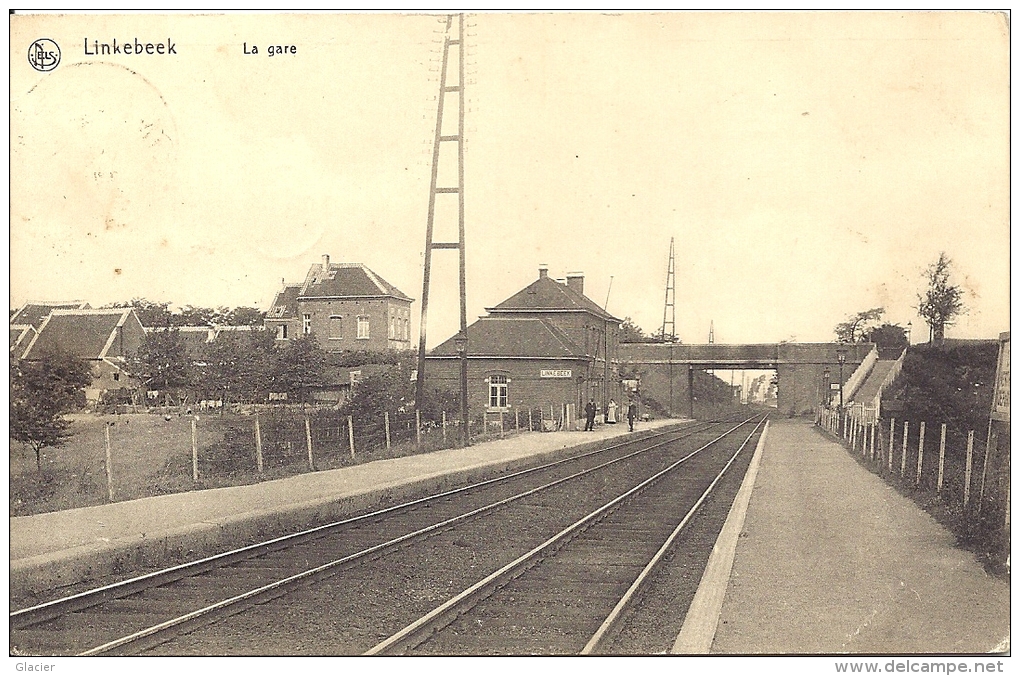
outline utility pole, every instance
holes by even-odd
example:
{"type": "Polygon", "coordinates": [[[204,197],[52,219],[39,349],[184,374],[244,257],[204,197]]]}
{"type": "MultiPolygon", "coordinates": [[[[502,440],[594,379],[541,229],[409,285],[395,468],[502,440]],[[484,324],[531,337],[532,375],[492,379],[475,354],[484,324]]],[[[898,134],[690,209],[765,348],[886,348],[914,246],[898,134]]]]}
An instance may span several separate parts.
{"type": "Polygon", "coordinates": [[[661,332],[662,341],[668,341],[670,345],[669,352],[669,399],[668,414],[671,418],[674,412],[673,407],[673,346],[675,342],[675,276],[674,239],[671,236],[668,266],[666,280],[664,314],[661,332]]]}
{"type": "Polygon", "coordinates": [[[451,37],[455,16],[447,16],[444,41],[435,133],[432,160],[432,167],[426,233],[417,376],[415,395],[415,408],[421,412],[425,390],[425,366],[427,314],[430,288],[431,260],[433,250],[458,250],[459,258],[460,330],[455,340],[460,360],[461,410],[462,442],[465,446],[469,444],[467,382],[467,341],[464,186],[465,52],[464,46],[465,26],[465,14],[456,15],[457,37],[451,37]],[[459,238],[457,242],[433,242],[433,233],[437,195],[456,194],[458,201],[458,228],[459,238]],[[456,186],[437,186],[441,146],[445,143],[457,143],[458,182],[456,186]],[[446,95],[457,93],[457,129],[455,134],[443,135],[443,126],[446,95]],[[449,72],[451,46],[456,48],[457,78],[452,84],[449,72]]]}

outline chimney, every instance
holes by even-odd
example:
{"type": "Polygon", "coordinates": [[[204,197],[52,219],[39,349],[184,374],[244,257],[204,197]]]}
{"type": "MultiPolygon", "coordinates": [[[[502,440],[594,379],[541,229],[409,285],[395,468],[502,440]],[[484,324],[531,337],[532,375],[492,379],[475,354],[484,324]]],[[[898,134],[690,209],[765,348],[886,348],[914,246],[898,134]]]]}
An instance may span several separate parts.
{"type": "Polygon", "coordinates": [[[328,272],[329,268],[330,259],[328,254],[322,254],[322,267],[324,272],[328,272]]]}
{"type": "Polygon", "coordinates": [[[567,274],[567,286],[578,294],[583,295],[584,281],[584,272],[572,272],[567,274]]]}
{"type": "Polygon", "coordinates": [[[539,278],[546,278],[548,275],[548,264],[539,264],[539,278]]]}

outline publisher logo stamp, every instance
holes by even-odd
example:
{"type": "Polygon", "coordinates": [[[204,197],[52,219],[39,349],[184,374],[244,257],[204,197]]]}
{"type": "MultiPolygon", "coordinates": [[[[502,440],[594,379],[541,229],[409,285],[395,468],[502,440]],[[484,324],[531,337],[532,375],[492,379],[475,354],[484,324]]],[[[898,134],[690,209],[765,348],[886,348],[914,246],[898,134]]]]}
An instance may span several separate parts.
{"type": "Polygon", "coordinates": [[[42,72],[46,72],[54,70],[60,62],[61,53],[59,47],[56,42],[50,39],[43,38],[35,40],[30,46],[28,52],[28,60],[31,66],[36,70],[42,72]]]}

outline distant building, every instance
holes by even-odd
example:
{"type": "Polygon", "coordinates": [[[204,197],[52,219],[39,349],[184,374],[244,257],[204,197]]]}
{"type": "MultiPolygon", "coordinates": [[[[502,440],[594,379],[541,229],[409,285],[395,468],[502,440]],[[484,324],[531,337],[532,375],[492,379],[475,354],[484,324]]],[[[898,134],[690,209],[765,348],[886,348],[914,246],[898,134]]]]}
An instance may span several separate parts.
{"type": "MultiPolygon", "coordinates": [[[[540,267],[538,279],[517,293],[495,306],[487,309],[488,314],[467,327],[468,386],[469,404],[474,416],[480,411],[494,412],[552,407],[556,416],[565,404],[572,404],[575,417],[591,397],[600,408],[612,398],[622,404],[622,391],[617,362],[620,321],[583,294],[584,275],[577,273],[569,274],[563,283],[550,278],[546,267],[540,267]]],[[[435,387],[455,391],[459,390],[459,358],[453,337],[431,350],[427,358],[425,380],[426,390],[435,387]]]]}
{"type": "Polygon", "coordinates": [[[265,326],[274,331],[278,342],[291,340],[307,334],[315,335],[321,348],[328,352],[348,350],[362,350],[411,349],[410,306],[413,300],[361,263],[330,263],[328,255],[324,255],[322,261],[311,266],[303,284],[285,286],[277,295],[265,318],[265,326]]]}
{"type": "Polygon", "coordinates": [[[129,355],[134,354],[144,339],[145,331],[132,308],[114,308],[110,309],[51,310],[42,322],[37,334],[33,337],[24,354],[24,359],[31,362],[56,353],[68,354],[84,360],[90,364],[94,381],[85,391],[87,402],[94,403],[108,390],[138,387],[138,382],[130,377],[126,369],[126,361],[129,355]]]}
{"type": "Polygon", "coordinates": [[[56,309],[67,310],[76,310],[89,309],[89,304],[84,301],[59,301],[55,302],[43,301],[29,301],[15,312],[10,318],[9,323],[13,325],[30,325],[37,331],[51,311],[56,309]]]}

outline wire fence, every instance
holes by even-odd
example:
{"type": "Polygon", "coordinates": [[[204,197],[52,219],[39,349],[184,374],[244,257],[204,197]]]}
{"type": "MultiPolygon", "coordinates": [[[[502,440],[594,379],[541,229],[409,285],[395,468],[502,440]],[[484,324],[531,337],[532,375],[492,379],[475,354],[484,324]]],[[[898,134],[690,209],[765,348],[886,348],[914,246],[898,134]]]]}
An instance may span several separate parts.
{"type": "MultiPolygon", "coordinates": [[[[366,415],[349,415],[336,409],[282,405],[233,405],[221,410],[177,408],[153,409],[149,412],[75,416],[71,437],[63,447],[44,449],[40,464],[27,447],[11,450],[11,509],[17,515],[77,507],[199,489],[232,486],[461,446],[464,440],[458,411],[442,412],[433,419],[405,410],[382,411],[366,415]]],[[[585,420],[577,421],[573,403],[550,406],[520,406],[500,411],[476,411],[468,425],[471,444],[533,432],[583,429],[585,420]]]]}
{"type": "Polygon", "coordinates": [[[856,405],[841,412],[837,409],[822,410],[817,420],[818,425],[841,440],[868,468],[889,483],[907,491],[926,508],[942,517],[964,538],[1009,539],[1010,449],[1008,434],[1001,435],[991,422],[986,430],[958,430],[938,422],[877,416],[875,409],[856,405]]]}

